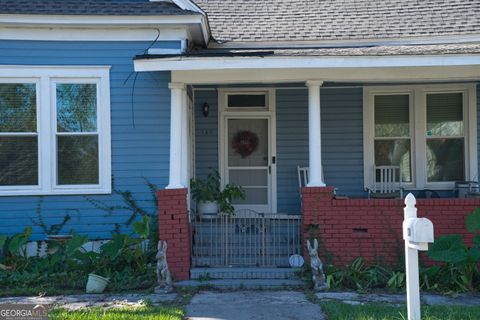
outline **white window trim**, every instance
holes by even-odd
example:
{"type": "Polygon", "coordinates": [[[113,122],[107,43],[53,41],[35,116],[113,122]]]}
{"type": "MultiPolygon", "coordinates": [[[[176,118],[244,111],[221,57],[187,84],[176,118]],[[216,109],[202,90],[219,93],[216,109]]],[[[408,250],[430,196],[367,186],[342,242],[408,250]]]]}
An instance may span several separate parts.
{"type": "Polygon", "coordinates": [[[262,89],[256,88],[237,88],[227,89],[221,88],[218,89],[219,95],[219,107],[220,112],[236,112],[255,111],[255,115],[259,112],[270,112],[275,111],[275,89],[269,88],[262,89]],[[228,107],[228,95],[265,95],[266,99],[265,107],[228,107]]]}
{"type": "Polygon", "coordinates": [[[454,186],[454,182],[427,182],[426,171],[426,94],[435,93],[462,92],[464,99],[464,126],[465,148],[465,180],[478,180],[477,137],[477,101],[475,84],[440,84],[438,85],[413,85],[391,86],[365,86],[363,92],[363,124],[364,128],[363,135],[364,167],[364,188],[371,188],[373,181],[374,151],[374,96],[380,94],[410,94],[410,109],[411,151],[412,183],[402,183],[407,189],[418,190],[426,189],[443,190],[451,190],[454,186]]]}
{"type": "Polygon", "coordinates": [[[111,194],[111,135],[110,112],[110,66],[93,66],[69,67],[47,66],[0,66],[0,83],[37,83],[37,124],[38,146],[38,186],[0,186],[0,196],[41,195],[95,194],[111,194]],[[56,185],[56,178],[56,100],[54,83],[97,83],[97,131],[99,142],[99,184],[91,185],[56,185]]]}

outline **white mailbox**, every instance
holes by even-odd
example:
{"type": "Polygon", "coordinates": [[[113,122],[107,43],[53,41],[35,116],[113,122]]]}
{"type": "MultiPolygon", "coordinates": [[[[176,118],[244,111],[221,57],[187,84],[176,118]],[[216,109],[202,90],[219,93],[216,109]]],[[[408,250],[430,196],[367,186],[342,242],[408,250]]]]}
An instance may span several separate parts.
{"type": "Polygon", "coordinates": [[[423,243],[427,244],[428,243],[434,243],[434,236],[433,223],[429,219],[425,218],[408,218],[404,220],[403,231],[403,236],[404,240],[407,240],[418,244],[423,243]]]}

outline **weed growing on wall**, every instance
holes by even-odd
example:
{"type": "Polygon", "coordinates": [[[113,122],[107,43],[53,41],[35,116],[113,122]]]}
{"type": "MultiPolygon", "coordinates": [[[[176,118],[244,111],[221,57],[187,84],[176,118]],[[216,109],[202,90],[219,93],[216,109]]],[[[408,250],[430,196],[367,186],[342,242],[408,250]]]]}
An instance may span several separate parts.
{"type": "Polygon", "coordinates": [[[41,228],[45,235],[58,235],[65,225],[71,220],[71,216],[68,213],[64,215],[61,222],[54,224],[50,225],[46,224],[43,215],[43,198],[44,197],[40,196],[37,202],[36,209],[35,208],[36,219],[31,218],[32,224],[41,228]]]}
{"type": "MultiPolygon", "coordinates": [[[[122,203],[114,205],[108,205],[103,201],[94,199],[90,197],[85,197],[95,208],[104,211],[109,216],[118,211],[126,211],[131,213],[124,223],[125,226],[131,226],[134,221],[139,217],[150,217],[150,232],[148,238],[153,249],[156,248],[156,244],[158,240],[158,203],[156,193],[158,187],[146,178],[144,178],[147,187],[151,194],[151,211],[140,206],[139,202],[131,191],[127,190],[118,190],[113,185],[113,194],[120,196],[122,203]]],[[[115,235],[121,233],[121,224],[115,224],[112,231],[115,235]]],[[[113,177],[111,181],[114,181],[113,177]]]]}

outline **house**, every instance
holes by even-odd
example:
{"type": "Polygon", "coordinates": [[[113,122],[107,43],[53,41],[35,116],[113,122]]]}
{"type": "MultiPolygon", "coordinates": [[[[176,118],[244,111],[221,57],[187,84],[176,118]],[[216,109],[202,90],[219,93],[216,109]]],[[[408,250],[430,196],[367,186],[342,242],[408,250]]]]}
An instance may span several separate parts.
{"type": "MultiPolygon", "coordinates": [[[[480,203],[477,199],[452,198],[456,181],[478,181],[478,122],[480,67],[480,2],[457,0],[399,1],[173,0],[0,0],[0,234],[12,234],[35,222],[34,239],[42,239],[52,225],[60,225],[65,233],[72,229],[93,239],[107,239],[113,231],[126,231],[133,212],[155,210],[148,184],[158,186],[160,238],[169,241],[171,268],[177,279],[188,278],[194,255],[200,252],[198,235],[209,221],[200,222],[188,212],[192,205],[187,191],[190,177],[205,177],[213,167],[219,170],[223,182],[243,185],[247,199],[236,206],[239,211],[265,213],[261,218],[249,216],[231,229],[231,234],[249,233],[228,244],[239,249],[221,247],[221,259],[226,265],[225,254],[240,255],[241,249],[253,256],[289,255],[274,250],[291,245],[300,250],[300,237],[314,231],[340,264],[360,255],[371,261],[396,262],[402,216],[401,199],[367,199],[376,178],[374,165],[400,165],[403,188],[416,193],[431,189],[442,198],[418,200],[419,214],[431,217],[438,233],[463,232],[463,216],[480,203]],[[276,222],[280,246],[267,249],[259,243],[276,222]],[[308,185],[299,190],[297,166],[310,168],[308,185]],[[333,198],[334,190],[350,199],[333,198]],[[124,203],[134,198],[136,210],[124,203]],[[246,150],[235,147],[236,142],[247,146],[246,150]]],[[[223,238],[214,233],[209,239],[220,245],[223,238]]]]}

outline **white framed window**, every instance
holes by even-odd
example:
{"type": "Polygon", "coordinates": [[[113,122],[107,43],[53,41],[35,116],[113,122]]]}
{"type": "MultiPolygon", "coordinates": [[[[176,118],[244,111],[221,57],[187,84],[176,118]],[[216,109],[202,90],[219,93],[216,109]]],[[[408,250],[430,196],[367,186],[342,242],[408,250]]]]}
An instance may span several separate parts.
{"type": "Polygon", "coordinates": [[[111,193],[111,162],[109,67],[0,67],[0,196],[25,195],[80,194],[100,194],[111,193]]]}
{"type": "Polygon", "coordinates": [[[407,188],[416,189],[452,189],[455,181],[478,180],[477,163],[476,89],[474,84],[454,85],[425,85],[368,87],[364,87],[364,188],[371,188],[374,182],[373,169],[375,165],[400,165],[403,185],[407,188]]]}

